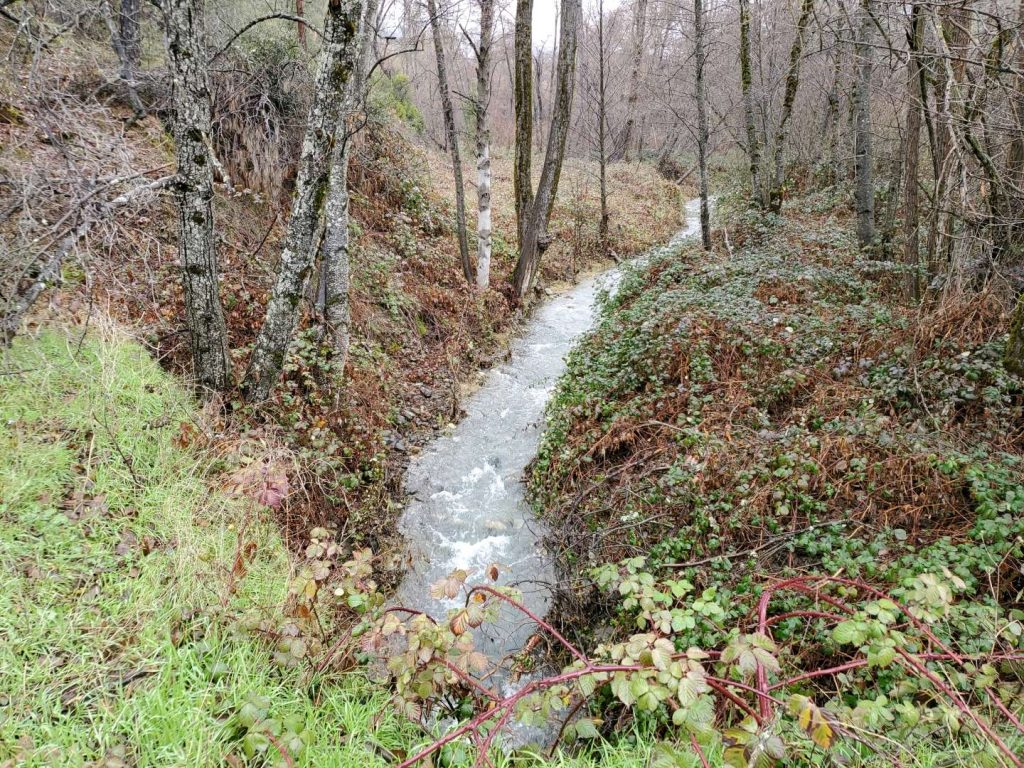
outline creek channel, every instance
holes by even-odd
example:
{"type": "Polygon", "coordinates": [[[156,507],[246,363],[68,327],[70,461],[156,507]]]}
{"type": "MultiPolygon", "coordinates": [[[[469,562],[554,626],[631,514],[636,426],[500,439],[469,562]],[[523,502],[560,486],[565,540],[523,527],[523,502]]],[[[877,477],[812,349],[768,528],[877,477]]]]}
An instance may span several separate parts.
{"type": "MultiPolygon", "coordinates": [[[[585,279],[567,291],[541,304],[529,319],[523,332],[512,344],[508,360],[488,372],[482,385],[464,404],[466,415],[454,430],[433,440],[411,461],[404,483],[410,498],[399,522],[409,548],[409,568],[394,603],[445,620],[448,611],[464,604],[463,600],[432,599],[429,586],[460,568],[469,573],[468,583],[490,583],[484,572],[494,563],[500,571],[498,582],[520,589],[526,607],[543,618],[551,606],[556,583],[555,559],[543,547],[548,532],[534,514],[526,498],[522,475],[536,454],[544,425],[544,410],[566,365],[565,358],[574,342],[594,325],[600,291],[614,291],[622,275],[619,267],[585,279]]],[[[495,662],[519,651],[538,629],[530,619],[506,605],[498,620],[474,632],[477,648],[495,662]]],[[[664,248],[699,233],[699,199],[685,204],[685,225],[664,248]]]]}

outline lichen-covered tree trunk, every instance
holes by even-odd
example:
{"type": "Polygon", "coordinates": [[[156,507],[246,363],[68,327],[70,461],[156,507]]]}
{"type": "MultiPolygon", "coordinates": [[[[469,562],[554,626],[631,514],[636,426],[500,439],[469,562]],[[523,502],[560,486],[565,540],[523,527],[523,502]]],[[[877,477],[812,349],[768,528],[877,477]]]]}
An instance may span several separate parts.
{"type": "MultiPolygon", "coordinates": [[[[547,230],[556,195],[567,143],[574,91],[579,29],[582,15],[581,0],[563,0],[561,11],[561,27],[557,68],[557,83],[546,153],[536,194],[532,201],[523,231],[519,257],[513,276],[513,284],[516,294],[521,298],[525,297],[533,286],[542,253],[549,244],[547,230]]],[[[529,176],[521,182],[529,184],[529,176]]]]}
{"type": "Polygon", "coordinates": [[[492,243],[491,186],[492,177],[490,151],[490,132],[488,114],[491,95],[490,77],[492,40],[494,21],[494,0],[480,0],[480,36],[477,47],[477,90],[475,107],[476,113],[477,197],[478,207],[477,234],[477,269],[476,276],[477,286],[481,291],[489,287],[492,243]]]}
{"type": "Polygon", "coordinates": [[[327,200],[325,204],[325,232],[322,253],[322,317],[332,340],[333,359],[338,372],[344,371],[350,346],[351,335],[349,207],[348,176],[351,142],[350,126],[358,109],[364,92],[379,0],[366,0],[359,37],[359,51],[353,73],[345,89],[342,112],[335,130],[335,142],[328,184],[327,200]]]}
{"type": "Polygon", "coordinates": [[[782,108],[775,136],[774,153],[774,171],[772,185],[768,200],[768,208],[776,214],[781,211],[785,179],[784,157],[786,140],[788,133],[788,123],[792,113],[799,84],[800,66],[806,33],[814,8],[814,0],[802,0],[795,38],[791,47],[782,108]]]}
{"type": "Polygon", "coordinates": [[[464,184],[460,149],[454,109],[447,74],[447,68],[440,21],[435,0],[427,0],[427,7],[434,45],[438,81],[444,124],[448,147],[452,162],[455,187],[457,236],[463,273],[467,282],[472,284],[474,279],[469,250],[465,206],[464,184]]]}
{"type": "Polygon", "coordinates": [[[764,189],[761,173],[761,143],[757,132],[754,108],[751,56],[750,21],[750,11],[749,0],[739,0],[740,46],[739,50],[744,116],[749,164],[751,175],[752,200],[760,209],[765,207],[764,189]]]}
{"type": "Polygon", "coordinates": [[[712,246],[711,239],[707,159],[709,136],[705,74],[706,53],[705,48],[705,18],[702,0],[694,0],[694,29],[695,93],[698,122],[697,142],[698,151],[700,209],[700,217],[702,244],[705,250],[710,251],[712,246]]]}
{"type": "Polygon", "coordinates": [[[533,201],[532,162],[533,116],[533,73],[532,28],[533,0],[517,0],[514,39],[514,98],[515,128],[513,176],[518,245],[522,249],[527,220],[533,201]]]}
{"type": "Polygon", "coordinates": [[[297,172],[296,187],[274,287],[263,325],[257,338],[243,387],[246,397],[251,401],[261,401],[268,397],[278,379],[301,312],[301,305],[315,260],[320,219],[326,200],[334,135],[343,106],[345,89],[351,77],[359,49],[358,36],[362,6],[362,0],[328,0],[320,59],[297,172]]]}
{"type": "Polygon", "coordinates": [[[206,53],[203,42],[203,0],[163,0],[169,64],[173,79],[173,130],[177,159],[177,178],[175,188],[179,211],[179,256],[184,290],[185,312],[196,381],[203,392],[226,390],[231,381],[226,329],[219,293],[219,271],[214,239],[212,202],[214,189],[213,164],[210,147],[211,106],[206,53]]]}
{"type": "Polygon", "coordinates": [[[872,38],[874,25],[869,0],[862,0],[858,14],[858,27],[855,48],[857,72],[854,97],[855,109],[855,194],[858,242],[861,248],[865,248],[875,240],[872,135],[871,110],[871,84],[873,64],[872,38]]]}
{"type": "Polygon", "coordinates": [[[627,98],[627,115],[618,146],[613,158],[631,160],[635,142],[636,118],[639,101],[642,67],[646,36],[648,0],[636,0],[634,9],[630,77],[627,98]]]}

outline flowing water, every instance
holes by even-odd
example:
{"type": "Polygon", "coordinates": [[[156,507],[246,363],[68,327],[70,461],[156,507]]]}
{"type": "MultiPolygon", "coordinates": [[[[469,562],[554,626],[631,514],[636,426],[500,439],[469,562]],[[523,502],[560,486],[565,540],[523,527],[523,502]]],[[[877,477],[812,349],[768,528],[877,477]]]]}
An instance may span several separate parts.
{"type": "MultiPolygon", "coordinates": [[[[401,529],[409,545],[411,564],[397,597],[396,604],[423,611],[440,620],[458,602],[431,599],[428,586],[460,568],[470,572],[470,583],[486,582],[485,570],[493,563],[500,567],[499,583],[514,585],[522,591],[526,606],[542,617],[550,606],[555,583],[554,562],[543,545],[547,533],[527,502],[523,482],[524,470],[535,456],[543,428],[545,407],[556,383],[565,368],[565,357],[574,341],[594,324],[597,295],[602,288],[613,289],[622,274],[617,268],[583,281],[569,291],[543,303],[529,320],[525,333],[512,344],[510,360],[488,372],[483,386],[465,403],[466,416],[451,433],[437,438],[412,460],[405,480],[410,499],[401,519],[401,529]]],[[[525,616],[506,608],[497,624],[488,623],[482,637],[477,631],[477,647],[495,661],[520,649],[537,629],[525,616]]],[[[673,238],[673,242],[699,232],[699,200],[686,204],[686,226],[673,238]]]]}

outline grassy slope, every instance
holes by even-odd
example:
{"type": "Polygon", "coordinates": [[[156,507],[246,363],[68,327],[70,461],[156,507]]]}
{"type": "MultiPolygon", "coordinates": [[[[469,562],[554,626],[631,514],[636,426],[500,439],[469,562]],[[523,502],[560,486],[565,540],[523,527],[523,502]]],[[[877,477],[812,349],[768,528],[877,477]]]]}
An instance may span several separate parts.
{"type": "MultiPolygon", "coordinates": [[[[206,480],[209,458],[180,444],[181,423],[199,423],[201,417],[185,392],[135,344],[111,334],[79,340],[55,331],[20,340],[6,360],[0,383],[0,567],[5,587],[0,596],[0,700],[0,764],[14,757],[28,765],[86,765],[106,755],[107,765],[192,766],[221,764],[223,756],[241,750],[235,716],[251,695],[271,698],[270,717],[295,717],[309,732],[309,764],[366,765],[375,760],[363,743],[346,747],[337,734],[367,732],[386,698],[382,691],[358,691],[358,679],[334,685],[316,708],[301,692],[298,673],[281,671],[269,664],[268,646],[236,630],[232,622],[244,612],[273,613],[284,597],[290,565],[273,523],[238,500],[211,492],[206,480]],[[231,595],[229,579],[241,527],[257,550],[231,595]]],[[[386,718],[376,732],[381,743],[393,742],[397,727],[386,718]]]]}
{"type": "MultiPolygon", "coordinates": [[[[550,408],[548,426],[531,481],[533,496],[559,537],[574,572],[638,555],[657,578],[686,578],[706,606],[689,595],[675,602],[683,628],[672,632],[678,646],[721,647],[730,629],[747,620],[765,577],[798,573],[839,573],[902,589],[918,574],[951,572],[962,580],[963,612],[936,625],[936,632],[965,651],[985,653],[998,641],[1020,648],[1020,566],[1024,557],[1024,475],[1021,464],[1021,380],[1004,372],[1000,363],[1006,323],[998,297],[989,295],[945,302],[922,316],[898,302],[900,277],[891,265],[863,263],[843,215],[833,214],[833,199],[814,197],[792,203],[785,222],[725,213],[733,253],[721,242],[710,257],[691,245],[666,250],[626,276],[619,294],[605,306],[598,328],[575,350],[550,408]]],[[[598,598],[582,579],[566,630],[579,628],[578,610],[627,634],[644,611],[614,595],[598,598]]],[[[776,634],[798,670],[803,658],[823,666],[844,656],[813,623],[781,624],[776,634]]],[[[870,676],[846,679],[835,706],[841,709],[854,695],[902,697],[893,682],[873,683],[870,676]]],[[[1006,670],[1010,698],[1022,707],[1019,670],[1006,670]]],[[[938,748],[969,763],[976,758],[963,742],[938,748]]],[[[894,735],[910,733],[898,716],[883,727],[894,735]]],[[[938,756],[925,740],[920,747],[929,760],[938,756]]]]}

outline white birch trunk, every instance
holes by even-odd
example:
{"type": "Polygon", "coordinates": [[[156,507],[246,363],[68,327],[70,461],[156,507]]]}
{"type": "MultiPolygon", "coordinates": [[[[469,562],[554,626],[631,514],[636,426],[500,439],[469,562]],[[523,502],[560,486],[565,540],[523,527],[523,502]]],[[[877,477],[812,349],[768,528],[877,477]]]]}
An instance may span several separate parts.
{"type": "Polygon", "coordinates": [[[485,290],[489,287],[492,244],[491,185],[490,132],[488,118],[490,98],[490,55],[494,18],[494,0],[480,0],[481,14],[481,26],[477,57],[476,146],[477,154],[477,193],[478,211],[477,234],[477,269],[476,280],[478,289],[485,290]]]}

